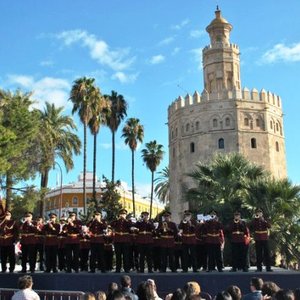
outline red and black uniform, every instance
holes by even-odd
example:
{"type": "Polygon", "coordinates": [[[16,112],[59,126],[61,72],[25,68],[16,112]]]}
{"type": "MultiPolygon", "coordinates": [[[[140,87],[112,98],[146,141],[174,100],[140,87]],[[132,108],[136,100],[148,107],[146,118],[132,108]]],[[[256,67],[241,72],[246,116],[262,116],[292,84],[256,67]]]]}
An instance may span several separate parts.
{"type": "Polygon", "coordinates": [[[198,223],[196,229],[196,240],[197,246],[196,244],[197,262],[197,269],[207,270],[207,263],[208,259],[207,254],[207,243],[206,245],[207,234],[205,228],[205,223],[198,223]]]}
{"type": "Polygon", "coordinates": [[[91,250],[90,263],[90,268],[91,272],[95,272],[96,266],[101,269],[101,272],[105,272],[104,253],[104,241],[105,243],[104,237],[107,229],[107,225],[106,222],[94,219],[90,222],[89,222],[87,226],[88,226],[90,235],[90,246],[91,250]]]}
{"type": "Polygon", "coordinates": [[[161,259],[162,257],[161,266],[161,272],[166,272],[167,264],[169,258],[169,266],[172,272],[176,272],[174,260],[174,256],[175,238],[178,234],[178,230],[176,225],[174,222],[168,221],[164,221],[159,224],[158,231],[160,235],[161,253],[161,259]]]}
{"type": "Polygon", "coordinates": [[[257,265],[257,269],[258,271],[262,271],[262,264],[264,260],[267,272],[271,270],[271,268],[270,253],[268,239],[269,239],[269,235],[268,231],[271,226],[269,222],[267,222],[264,218],[260,217],[259,218],[255,218],[250,222],[249,226],[250,230],[254,233],[255,245],[256,253],[257,265]]]}
{"type": "Polygon", "coordinates": [[[65,243],[67,234],[63,231],[63,227],[66,225],[60,223],[60,231],[58,235],[58,249],[57,253],[58,259],[58,267],[60,271],[63,271],[66,267],[66,252],[65,243]]]}
{"type": "Polygon", "coordinates": [[[143,220],[136,223],[135,226],[138,229],[136,239],[136,243],[138,248],[139,254],[139,271],[144,274],[145,257],[146,257],[148,269],[148,272],[152,272],[152,256],[153,236],[154,226],[152,222],[143,220]]]}
{"type": "Polygon", "coordinates": [[[65,244],[66,254],[66,262],[67,272],[71,274],[72,268],[77,272],[78,272],[79,268],[79,260],[80,244],[80,240],[79,236],[81,232],[82,223],[78,220],[74,220],[73,222],[69,222],[68,224],[64,225],[63,230],[66,234],[65,244]]]}
{"type": "Polygon", "coordinates": [[[131,238],[130,229],[132,225],[131,221],[127,220],[123,218],[119,218],[111,223],[111,227],[113,228],[114,232],[114,242],[116,258],[116,272],[119,273],[121,269],[122,265],[122,261],[123,263],[123,267],[125,272],[129,272],[130,270],[130,248],[131,238]]]}
{"type": "Polygon", "coordinates": [[[231,240],[232,256],[232,271],[241,270],[246,271],[248,270],[247,263],[247,249],[246,240],[248,236],[248,230],[247,226],[245,222],[241,220],[233,220],[229,226],[228,227],[227,231],[230,236],[231,240]]]}
{"type": "Polygon", "coordinates": [[[51,269],[53,272],[57,272],[57,258],[59,241],[60,225],[60,224],[54,222],[50,222],[46,224],[45,224],[43,228],[44,240],[45,249],[46,267],[46,272],[51,272],[51,269]]]}
{"type": "Polygon", "coordinates": [[[26,221],[20,226],[21,240],[22,262],[22,272],[26,274],[26,265],[28,260],[29,262],[30,268],[30,272],[33,273],[35,272],[36,258],[36,238],[35,236],[37,232],[37,228],[35,223],[33,222],[26,221]]]}
{"type": "Polygon", "coordinates": [[[0,244],[1,262],[2,272],[6,272],[7,266],[7,258],[9,261],[9,272],[13,272],[15,268],[15,251],[14,244],[17,238],[18,232],[18,227],[15,221],[13,220],[6,220],[4,219],[0,224],[0,244]]]}
{"type": "Polygon", "coordinates": [[[161,269],[161,247],[160,238],[159,234],[157,230],[154,230],[153,235],[153,242],[152,255],[153,267],[154,271],[157,271],[161,269]]]}
{"type": "Polygon", "coordinates": [[[104,258],[105,270],[107,271],[111,271],[113,267],[113,237],[114,239],[113,234],[111,229],[109,229],[108,228],[107,233],[104,237],[104,258]]]}
{"type": "Polygon", "coordinates": [[[40,266],[40,270],[43,271],[44,269],[44,239],[43,230],[44,224],[42,223],[37,222],[36,224],[37,230],[35,237],[36,237],[36,250],[37,256],[39,260],[40,266]]]}
{"type": "Polygon", "coordinates": [[[196,230],[197,222],[193,219],[189,221],[182,220],[184,221],[181,221],[178,227],[181,233],[182,237],[182,245],[183,255],[182,268],[184,272],[187,272],[189,266],[191,262],[193,270],[195,273],[197,270],[196,246],[196,230]]]}
{"type": "Polygon", "coordinates": [[[79,237],[80,239],[80,270],[83,271],[88,271],[88,267],[89,257],[91,246],[90,241],[90,237],[88,233],[81,233],[79,237]]]}
{"type": "Polygon", "coordinates": [[[174,257],[174,260],[175,270],[182,269],[183,255],[182,236],[178,235],[176,236],[175,237],[174,257]]]}
{"type": "Polygon", "coordinates": [[[208,271],[216,270],[215,269],[216,265],[218,270],[221,273],[223,268],[222,247],[224,243],[224,238],[223,227],[221,223],[215,218],[214,219],[208,220],[205,224],[205,230],[207,235],[206,242],[207,240],[208,262],[208,271]]]}

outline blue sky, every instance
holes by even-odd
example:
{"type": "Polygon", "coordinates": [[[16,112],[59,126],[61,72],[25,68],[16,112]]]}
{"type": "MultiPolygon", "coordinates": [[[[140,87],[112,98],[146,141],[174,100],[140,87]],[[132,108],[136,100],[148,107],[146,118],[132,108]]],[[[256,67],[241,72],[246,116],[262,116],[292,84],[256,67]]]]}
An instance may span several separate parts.
{"type": "MultiPolygon", "coordinates": [[[[71,104],[67,99],[73,81],[78,77],[87,76],[94,77],[103,94],[114,90],[123,95],[129,104],[128,117],[139,118],[145,129],[145,142],[155,139],[165,147],[166,155],[159,169],[168,164],[167,108],[170,103],[180,95],[184,96],[197,90],[201,93],[203,86],[201,49],[210,43],[205,28],[214,17],[215,7],[219,5],[223,15],[233,26],[231,42],[239,45],[241,53],[241,79],[243,87],[269,90],[281,96],[284,113],[284,126],[286,141],[286,150],[289,178],[295,183],[300,183],[299,158],[300,141],[298,132],[300,104],[299,98],[300,58],[300,20],[299,16],[300,2],[296,0],[282,1],[260,0],[244,1],[180,0],[126,0],[90,0],[86,1],[72,0],[29,0],[23,1],[9,0],[0,0],[1,17],[0,22],[1,45],[0,50],[0,88],[13,89],[33,90],[37,105],[41,109],[46,100],[65,107],[65,112],[70,113],[71,104]]],[[[98,140],[98,176],[105,175],[110,178],[111,174],[111,135],[107,128],[102,128],[98,140]]],[[[117,134],[117,156],[116,177],[131,183],[131,159],[130,152],[124,144],[120,130],[117,134]]],[[[150,173],[142,163],[140,151],[142,144],[136,154],[136,180],[138,192],[145,196],[150,192],[150,173]]],[[[82,168],[82,157],[77,157],[75,169],[63,176],[64,183],[75,181],[82,168]]],[[[89,135],[88,146],[88,169],[92,171],[92,139],[89,135]]],[[[56,185],[56,171],[51,171],[50,185],[56,185]]],[[[76,116],[74,116],[81,138],[83,130],[76,116]]]]}

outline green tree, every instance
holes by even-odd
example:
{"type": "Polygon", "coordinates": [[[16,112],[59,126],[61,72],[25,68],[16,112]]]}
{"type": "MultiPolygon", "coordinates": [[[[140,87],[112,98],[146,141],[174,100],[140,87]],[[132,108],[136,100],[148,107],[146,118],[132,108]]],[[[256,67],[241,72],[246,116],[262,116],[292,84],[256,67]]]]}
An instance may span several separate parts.
{"type": "Polygon", "coordinates": [[[136,118],[129,118],[126,122],[125,126],[123,128],[122,132],[122,136],[125,140],[125,143],[127,146],[128,144],[132,154],[132,191],[133,211],[133,215],[135,218],[135,196],[134,175],[134,155],[137,148],[138,142],[142,143],[143,142],[144,134],[144,129],[143,125],[140,124],[140,120],[136,118]]]}
{"type": "Polygon", "coordinates": [[[92,116],[88,124],[91,132],[94,138],[93,157],[93,199],[96,199],[96,166],[97,160],[96,162],[97,154],[97,136],[99,132],[100,128],[101,125],[106,124],[106,119],[107,117],[110,113],[110,105],[109,101],[105,97],[101,95],[99,88],[97,88],[92,92],[91,97],[91,104],[92,116]]]}
{"type": "Polygon", "coordinates": [[[115,172],[115,134],[117,131],[121,122],[127,115],[127,111],[128,105],[126,101],[123,96],[112,90],[111,95],[107,96],[110,102],[111,109],[111,113],[107,115],[107,119],[106,121],[107,125],[111,131],[112,135],[112,182],[114,182],[115,172]]]}
{"type": "Polygon", "coordinates": [[[155,186],[154,191],[159,199],[164,203],[167,204],[169,203],[170,188],[169,187],[169,167],[167,166],[165,167],[164,167],[162,171],[158,172],[158,173],[160,176],[155,179],[154,182],[156,183],[155,186]]]}
{"type": "Polygon", "coordinates": [[[83,192],[84,210],[84,214],[86,214],[86,148],[87,130],[87,126],[89,122],[92,117],[92,110],[91,105],[93,97],[95,93],[96,88],[94,84],[95,79],[91,78],[82,77],[74,81],[70,94],[70,99],[73,104],[72,114],[78,112],[79,117],[84,127],[84,132],[83,155],[83,192]]]}
{"type": "Polygon", "coordinates": [[[151,142],[145,144],[146,148],[145,148],[141,150],[142,154],[142,158],[145,163],[147,168],[151,171],[151,187],[150,208],[150,220],[152,216],[153,195],[154,179],[154,173],[159,165],[161,161],[163,158],[164,153],[163,149],[163,145],[159,144],[157,144],[156,140],[152,141],[149,141],[151,142]]]}
{"type": "MultiPolygon", "coordinates": [[[[62,115],[64,107],[57,107],[53,104],[47,102],[44,110],[40,112],[40,129],[37,141],[39,143],[40,151],[40,158],[39,171],[41,175],[41,190],[46,190],[48,186],[48,178],[50,169],[54,167],[56,159],[58,158],[62,159],[67,171],[71,170],[74,166],[73,155],[80,155],[81,142],[78,136],[73,131],[78,130],[73,120],[70,116],[62,115]]],[[[42,215],[43,209],[43,198],[40,207],[40,215],[42,215]]]]}

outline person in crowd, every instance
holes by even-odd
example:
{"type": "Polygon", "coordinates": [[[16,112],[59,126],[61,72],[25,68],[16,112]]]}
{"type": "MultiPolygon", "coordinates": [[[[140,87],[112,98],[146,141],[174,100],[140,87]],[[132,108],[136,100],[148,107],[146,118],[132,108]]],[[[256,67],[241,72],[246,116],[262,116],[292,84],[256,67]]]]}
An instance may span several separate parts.
{"type": "Polygon", "coordinates": [[[18,285],[19,291],[15,293],[11,299],[14,300],[25,300],[23,299],[30,300],[40,300],[40,298],[38,294],[32,289],[33,284],[33,280],[31,276],[27,275],[23,276],[18,279],[18,285]]]}
{"type": "Polygon", "coordinates": [[[16,222],[12,218],[11,212],[7,210],[4,215],[4,217],[2,221],[0,221],[0,245],[1,267],[1,272],[4,272],[3,273],[7,271],[7,259],[9,263],[9,270],[10,272],[14,272],[16,262],[15,253],[15,243],[17,239],[18,233],[18,227],[16,222]]]}
{"type": "Polygon", "coordinates": [[[280,290],[280,288],[275,282],[269,281],[265,281],[262,286],[262,288],[261,290],[263,298],[266,299],[272,298],[274,294],[280,290]]]}
{"type": "Polygon", "coordinates": [[[89,260],[90,250],[90,235],[88,231],[88,227],[86,226],[82,226],[82,229],[80,235],[79,233],[80,245],[80,249],[79,253],[80,261],[80,270],[83,271],[88,271],[89,260]]]}
{"type": "Polygon", "coordinates": [[[199,220],[199,221],[196,228],[196,244],[197,264],[197,269],[204,271],[208,270],[207,269],[208,256],[207,251],[207,245],[206,243],[207,235],[204,220],[199,220]]]}
{"type": "Polygon", "coordinates": [[[158,296],[157,292],[157,288],[154,280],[152,279],[147,279],[145,286],[146,292],[146,296],[147,300],[163,300],[158,296]]]}
{"type": "Polygon", "coordinates": [[[186,298],[186,294],[184,290],[180,288],[177,289],[172,293],[166,296],[169,296],[169,298],[166,297],[166,300],[185,300],[186,298]]]}
{"type": "Polygon", "coordinates": [[[113,260],[114,252],[113,241],[114,237],[113,235],[113,231],[110,225],[108,225],[107,228],[106,233],[104,236],[104,257],[105,271],[111,271],[113,268],[113,260]]]}
{"type": "Polygon", "coordinates": [[[214,209],[209,212],[210,220],[206,221],[205,225],[205,229],[207,236],[207,240],[206,238],[207,243],[208,261],[208,272],[214,271],[216,265],[219,272],[223,272],[223,257],[222,252],[224,248],[224,239],[223,226],[219,220],[218,221],[217,213],[214,209]]]}
{"type": "Polygon", "coordinates": [[[89,292],[85,293],[83,296],[83,300],[96,300],[96,298],[94,294],[89,292]]]}
{"type": "Polygon", "coordinates": [[[227,287],[226,292],[227,292],[231,295],[232,299],[233,300],[241,300],[242,296],[242,295],[241,291],[239,287],[235,285],[229,285],[231,286],[227,287]]]}
{"type": "Polygon", "coordinates": [[[253,219],[250,223],[249,225],[249,229],[254,233],[255,245],[257,265],[257,271],[260,272],[262,271],[262,264],[264,261],[266,268],[266,272],[271,272],[271,265],[269,245],[269,230],[271,227],[270,223],[266,220],[265,219],[263,215],[263,211],[260,208],[256,209],[255,214],[253,219]]]}
{"type": "Polygon", "coordinates": [[[57,253],[58,257],[58,267],[60,271],[62,271],[66,269],[66,250],[65,246],[66,236],[66,232],[63,231],[63,227],[66,225],[66,221],[67,221],[64,216],[62,216],[59,221],[60,231],[58,237],[58,249],[57,253]]]}
{"type": "Polygon", "coordinates": [[[193,272],[197,272],[197,264],[196,245],[197,241],[196,240],[196,233],[197,221],[192,218],[192,214],[190,210],[185,210],[184,213],[184,217],[182,221],[180,223],[178,227],[179,231],[179,235],[183,236],[182,237],[182,251],[183,255],[182,268],[183,272],[187,272],[190,263],[192,264],[193,272]]]}
{"type": "Polygon", "coordinates": [[[36,218],[36,226],[37,230],[35,235],[36,241],[36,252],[39,263],[39,269],[40,271],[44,271],[44,235],[43,233],[44,221],[43,217],[40,216],[36,218]]]}
{"type": "Polygon", "coordinates": [[[159,233],[157,229],[158,229],[159,224],[158,220],[155,220],[153,223],[155,229],[153,232],[153,243],[152,254],[153,270],[155,271],[159,271],[161,268],[161,246],[159,233]]]}
{"type": "Polygon", "coordinates": [[[107,298],[106,293],[103,291],[100,290],[95,293],[96,300],[106,300],[107,298]]]}
{"type": "Polygon", "coordinates": [[[107,295],[107,300],[112,300],[113,296],[113,294],[114,292],[119,290],[119,288],[118,284],[114,282],[110,282],[108,286],[107,295]]]}
{"type": "Polygon", "coordinates": [[[123,296],[128,296],[133,300],[137,300],[139,299],[137,295],[136,295],[134,291],[131,287],[131,280],[130,276],[126,275],[125,275],[121,277],[121,286],[120,291],[125,295],[123,296]]]}
{"type": "Polygon", "coordinates": [[[262,296],[262,292],[261,292],[263,284],[263,280],[260,278],[256,277],[252,277],[250,281],[250,290],[251,292],[247,294],[242,297],[243,300],[261,300],[262,296]]]}
{"type": "Polygon", "coordinates": [[[272,299],[277,300],[295,300],[295,295],[293,291],[289,289],[283,289],[285,290],[280,290],[273,295],[272,299]]]}
{"type": "Polygon", "coordinates": [[[112,293],[112,298],[110,299],[115,300],[126,300],[125,296],[124,295],[121,291],[117,290],[112,293]]]}
{"type": "Polygon", "coordinates": [[[27,269],[26,264],[27,266],[27,261],[29,261],[30,268],[30,272],[33,273],[35,272],[36,262],[36,240],[35,236],[37,232],[37,230],[36,223],[32,220],[33,216],[32,212],[26,212],[24,216],[23,222],[20,227],[21,240],[22,258],[22,268],[21,272],[26,274],[27,269]]]}
{"type": "Polygon", "coordinates": [[[127,274],[130,270],[130,233],[132,225],[131,221],[126,219],[127,214],[127,210],[121,209],[119,212],[119,216],[117,220],[114,220],[111,224],[112,229],[113,227],[114,233],[114,241],[116,260],[116,273],[120,273],[123,262],[123,266],[124,270],[127,274]]]}
{"type": "Polygon", "coordinates": [[[215,295],[214,300],[232,300],[232,299],[231,295],[227,292],[225,291],[221,291],[223,292],[218,292],[216,296],[215,295]]]}
{"type": "Polygon", "coordinates": [[[188,299],[192,296],[195,295],[199,295],[201,291],[200,285],[196,282],[195,281],[191,281],[189,282],[188,282],[184,285],[183,290],[184,290],[186,294],[186,298],[188,299]]]}
{"type": "Polygon", "coordinates": [[[295,300],[300,300],[300,288],[298,288],[294,290],[294,292],[295,300]]]}
{"type": "Polygon", "coordinates": [[[45,237],[45,248],[46,264],[46,268],[45,272],[50,274],[51,270],[55,273],[57,272],[57,261],[58,245],[58,241],[59,243],[58,237],[60,230],[60,226],[56,221],[57,215],[54,213],[50,213],[48,222],[44,225],[43,229],[43,233],[45,237]]]}
{"type": "Polygon", "coordinates": [[[146,288],[146,281],[141,281],[138,285],[136,291],[137,296],[139,297],[139,300],[149,300],[147,299],[146,288]]]}
{"type": "Polygon", "coordinates": [[[90,261],[90,271],[91,273],[95,273],[96,265],[100,268],[102,273],[106,272],[104,260],[104,242],[105,242],[104,238],[107,233],[107,224],[106,222],[102,220],[102,216],[100,211],[96,211],[93,218],[87,225],[89,229],[90,237],[91,252],[90,261]]]}

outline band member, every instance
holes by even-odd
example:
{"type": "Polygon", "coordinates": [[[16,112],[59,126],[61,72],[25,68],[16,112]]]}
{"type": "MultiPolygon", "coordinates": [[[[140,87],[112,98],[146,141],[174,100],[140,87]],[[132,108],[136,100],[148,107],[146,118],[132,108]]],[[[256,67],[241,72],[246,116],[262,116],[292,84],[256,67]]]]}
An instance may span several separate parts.
{"type": "Polygon", "coordinates": [[[184,217],[182,221],[180,223],[178,227],[179,231],[179,235],[183,236],[182,237],[182,243],[183,257],[182,266],[183,272],[187,272],[190,263],[192,264],[193,272],[197,272],[196,248],[196,236],[195,231],[196,233],[197,222],[193,219],[192,218],[192,214],[189,210],[185,210],[184,213],[184,217]]]}
{"type": "Polygon", "coordinates": [[[138,249],[139,255],[139,271],[140,273],[144,273],[145,261],[145,257],[146,257],[148,269],[148,272],[151,273],[153,272],[152,267],[153,269],[152,262],[152,256],[153,236],[154,226],[152,222],[149,221],[149,213],[147,212],[142,212],[141,215],[141,220],[136,223],[135,226],[137,229],[137,234],[136,241],[138,249]]]}
{"type": "Polygon", "coordinates": [[[83,271],[88,271],[88,266],[90,250],[90,235],[88,231],[88,227],[86,226],[82,226],[82,230],[80,236],[79,234],[80,242],[80,255],[79,253],[80,259],[80,270],[83,271]]]}
{"type": "Polygon", "coordinates": [[[113,253],[114,255],[113,246],[113,239],[114,239],[113,235],[113,231],[110,225],[107,226],[107,231],[104,237],[104,256],[105,270],[107,271],[111,271],[113,268],[113,253]]]}
{"type": "Polygon", "coordinates": [[[44,269],[44,237],[43,233],[44,221],[42,217],[38,217],[36,220],[36,224],[37,230],[35,237],[36,237],[36,250],[37,256],[39,260],[40,266],[40,271],[43,271],[44,269]]]}
{"type": "Polygon", "coordinates": [[[235,272],[238,270],[242,270],[246,273],[248,271],[247,262],[247,253],[246,244],[249,237],[248,230],[245,222],[241,218],[241,214],[238,210],[234,214],[234,219],[228,227],[228,232],[231,238],[232,258],[232,267],[231,272],[235,272]]]}
{"type": "Polygon", "coordinates": [[[167,265],[168,259],[169,261],[169,266],[172,272],[176,272],[174,261],[174,254],[175,238],[178,234],[178,230],[176,224],[173,222],[171,222],[171,213],[169,212],[165,212],[163,216],[163,221],[159,224],[158,231],[160,235],[161,241],[161,255],[162,259],[161,272],[166,272],[167,265]]]}
{"type": "Polygon", "coordinates": [[[107,232],[107,225],[105,221],[102,221],[102,217],[100,212],[96,211],[98,212],[95,212],[93,220],[88,223],[87,225],[89,229],[90,237],[91,256],[90,257],[90,271],[91,273],[95,273],[96,267],[100,268],[102,273],[106,272],[105,271],[104,254],[104,237],[107,232]]]}
{"type": "Polygon", "coordinates": [[[15,250],[14,245],[17,238],[18,232],[18,227],[15,221],[11,219],[11,214],[10,210],[5,212],[5,217],[0,223],[0,244],[1,262],[2,272],[6,272],[7,268],[7,258],[9,262],[9,272],[13,272],[15,268],[15,250]]]}
{"type": "Polygon", "coordinates": [[[77,219],[77,216],[75,212],[71,212],[67,220],[67,224],[63,226],[63,231],[66,235],[65,245],[66,251],[66,257],[67,273],[71,273],[72,272],[72,268],[74,269],[76,273],[78,273],[79,267],[79,258],[80,244],[79,233],[80,235],[82,225],[80,220],[77,219]]]}
{"type": "Polygon", "coordinates": [[[159,234],[157,230],[159,225],[159,222],[153,222],[155,230],[153,232],[153,245],[152,252],[153,270],[155,271],[159,271],[161,268],[161,245],[160,238],[159,234]]]}
{"type": "Polygon", "coordinates": [[[26,265],[28,260],[29,262],[30,268],[30,272],[33,273],[35,272],[36,258],[36,240],[35,236],[37,232],[37,229],[36,224],[32,221],[33,215],[31,212],[26,212],[24,216],[24,221],[22,225],[21,223],[20,229],[21,239],[22,261],[22,273],[26,273],[26,265]]]}
{"type": "Polygon", "coordinates": [[[206,245],[207,235],[204,220],[200,220],[197,225],[196,230],[196,238],[197,246],[196,244],[197,262],[197,269],[201,270],[201,267],[203,271],[206,271],[207,269],[208,256],[207,249],[207,243],[206,245]]]}
{"type": "Polygon", "coordinates": [[[67,221],[64,216],[62,216],[59,221],[60,231],[59,230],[58,241],[58,254],[57,252],[58,258],[58,267],[60,271],[62,271],[66,269],[66,252],[65,243],[67,235],[66,232],[63,231],[63,228],[67,221]]]}
{"type": "Polygon", "coordinates": [[[208,262],[208,272],[215,270],[216,265],[219,272],[223,272],[223,262],[222,251],[224,248],[224,238],[223,227],[221,223],[219,222],[216,211],[213,210],[209,212],[211,219],[205,222],[205,230],[207,234],[207,240],[208,262]]]}
{"type": "Polygon", "coordinates": [[[128,210],[122,209],[119,211],[119,215],[118,219],[112,222],[111,225],[114,231],[114,242],[116,258],[116,273],[119,273],[121,271],[122,263],[123,261],[123,267],[125,272],[130,272],[130,259],[129,255],[130,247],[130,232],[132,225],[131,221],[126,219],[127,211],[128,210]]]}
{"type": "Polygon", "coordinates": [[[45,245],[46,267],[46,271],[44,272],[48,273],[52,271],[51,270],[55,273],[57,272],[57,262],[58,244],[59,240],[58,238],[60,231],[60,226],[61,225],[56,222],[57,215],[54,213],[50,213],[49,216],[49,221],[44,225],[43,230],[44,235],[45,239],[45,245]]]}
{"type": "Polygon", "coordinates": [[[257,271],[262,271],[262,264],[264,260],[264,262],[266,267],[266,271],[271,272],[270,252],[268,238],[269,240],[269,233],[268,231],[271,226],[269,222],[264,219],[263,215],[263,211],[259,208],[255,210],[255,215],[252,221],[250,222],[249,227],[252,232],[254,232],[255,245],[256,253],[257,267],[257,271]]]}

